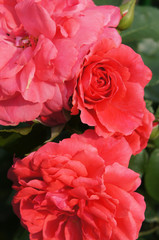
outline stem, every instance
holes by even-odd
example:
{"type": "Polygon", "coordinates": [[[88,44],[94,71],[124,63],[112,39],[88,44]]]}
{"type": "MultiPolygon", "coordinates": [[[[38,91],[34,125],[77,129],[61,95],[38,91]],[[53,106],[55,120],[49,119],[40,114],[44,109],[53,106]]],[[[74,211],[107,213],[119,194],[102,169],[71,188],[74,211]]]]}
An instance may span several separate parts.
{"type": "Polygon", "coordinates": [[[139,237],[141,237],[149,235],[157,231],[158,229],[159,231],[159,226],[157,226],[147,231],[144,231],[139,233],[139,237]]]}

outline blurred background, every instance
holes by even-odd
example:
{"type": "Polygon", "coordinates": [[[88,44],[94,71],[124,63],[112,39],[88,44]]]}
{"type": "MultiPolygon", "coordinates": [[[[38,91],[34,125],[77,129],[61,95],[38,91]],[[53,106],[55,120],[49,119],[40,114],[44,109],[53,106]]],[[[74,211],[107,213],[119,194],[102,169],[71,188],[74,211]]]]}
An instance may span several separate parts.
{"type": "MultiPolygon", "coordinates": [[[[15,215],[12,210],[11,203],[12,197],[14,194],[11,187],[12,183],[7,178],[7,173],[12,164],[14,154],[17,157],[24,157],[24,155],[41,144],[49,138],[50,134],[50,129],[37,123],[26,137],[17,133],[7,133],[2,131],[0,134],[0,240],[28,240],[28,234],[20,225],[19,219],[15,215]]],[[[134,22],[131,28],[122,33],[123,41],[126,44],[130,46],[141,55],[146,65],[150,67],[153,73],[153,78],[151,83],[145,88],[145,97],[148,109],[154,113],[157,121],[159,118],[159,43],[159,0],[138,0],[136,9],[134,22]],[[139,31],[139,27],[144,28],[143,32],[139,31]],[[131,32],[133,28],[135,31],[131,32]]],[[[146,219],[142,227],[139,240],[159,240],[159,135],[154,135],[149,142],[147,149],[143,151],[138,155],[131,158],[130,164],[130,168],[139,173],[142,179],[142,184],[138,191],[145,196],[145,199],[147,204],[146,215],[146,219]]],[[[121,4],[121,0],[95,0],[95,3],[99,5],[115,5],[119,6],[121,4]]],[[[0,126],[0,130],[4,130],[2,126],[0,126]]]]}

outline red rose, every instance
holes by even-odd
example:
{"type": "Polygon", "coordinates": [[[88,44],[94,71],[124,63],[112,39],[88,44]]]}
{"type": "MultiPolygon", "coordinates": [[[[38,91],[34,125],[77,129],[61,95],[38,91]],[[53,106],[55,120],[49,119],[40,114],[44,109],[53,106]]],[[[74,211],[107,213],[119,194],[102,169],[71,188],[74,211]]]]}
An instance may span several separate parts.
{"type": "Polygon", "coordinates": [[[154,115],[151,113],[146,109],[145,110],[144,116],[143,119],[141,127],[140,125],[137,129],[136,128],[132,134],[125,137],[129,144],[132,149],[134,155],[137,154],[143,150],[147,145],[147,143],[149,139],[150,135],[152,131],[153,123],[154,119],[154,115]]]}
{"type": "MultiPolygon", "coordinates": [[[[91,126],[95,126],[95,130],[98,135],[107,137],[109,135],[116,135],[129,136],[140,127],[143,125],[146,109],[144,99],[144,86],[150,81],[152,74],[149,68],[145,66],[141,58],[141,56],[136,53],[128,46],[121,44],[117,45],[115,39],[114,41],[107,38],[104,38],[99,40],[96,44],[92,46],[89,53],[85,58],[83,65],[79,74],[73,97],[73,101],[72,114],[76,114],[81,110],[81,121],[91,126]]],[[[153,119],[153,115],[149,113],[151,116],[148,120],[147,125],[151,127],[153,119]]],[[[148,139],[151,131],[146,131],[146,139],[148,139]]],[[[139,149],[135,149],[136,152],[139,149]]]]}
{"type": "Polygon", "coordinates": [[[102,240],[133,240],[137,239],[139,230],[144,217],[145,204],[143,198],[140,194],[134,192],[141,182],[138,174],[127,168],[128,162],[132,153],[131,149],[124,138],[118,139],[110,137],[104,139],[96,135],[93,130],[88,130],[82,135],[78,135],[74,134],[70,139],[66,139],[58,143],[49,143],[42,147],[36,152],[32,153],[23,159],[16,159],[14,164],[10,170],[8,176],[14,183],[13,187],[17,192],[12,202],[15,213],[20,217],[22,224],[30,231],[30,240],[49,240],[53,239],[62,240],[102,240]]]}

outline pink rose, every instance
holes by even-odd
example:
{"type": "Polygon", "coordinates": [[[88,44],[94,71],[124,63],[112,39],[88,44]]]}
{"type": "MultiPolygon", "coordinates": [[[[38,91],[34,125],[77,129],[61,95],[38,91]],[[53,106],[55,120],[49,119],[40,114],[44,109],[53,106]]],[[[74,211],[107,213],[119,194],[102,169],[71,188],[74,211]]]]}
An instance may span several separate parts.
{"type": "Polygon", "coordinates": [[[106,137],[109,135],[120,136],[126,136],[127,140],[133,135],[139,135],[135,138],[138,140],[137,145],[133,147],[133,153],[142,149],[146,144],[151,132],[153,118],[153,115],[146,110],[144,98],[144,86],[150,81],[152,74],[149,68],[145,66],[141,58],[141,56],[136,53],[129,47],[119,43],[118,45],[114,41],[107,38],[101,38],[96,44],[92,46],[89,53],[85,58],[77,80],[77,85],[73,97],[73,101],[72,114],[78,114],[79,110],[81,111],[80,117],[82,122],[87,124],[90,126],[95,126],[95,130],[98,135],[106,137]]]}
{"type": "Polygon", "coordinates": [[[22,225],[30,231],[30,240],[48,240],[52,239],[81,240],[133,240],[137,239],[141,224],[144,219],[145,204],[143,197],[139,193],[134,192],[141,182],[138,174],[127,168],[132,151],[124,137],[118,140],[112,137],[106,139],[97,136],[93,130],[88,130],[82,135],[78,135],[74,134],[70,139],[65,139],[59,143],[49,143],[42,147],[37,152],[33,152],[23,159],[15,159],[15,163],[9,171],[8,176],[14,183],[13,187],[17,192],[12,202],[14,210],[21,220],[22,225]]]}
{"type": "Polygon", "coordinates": [[[114,31],[110,28],[117,26],[120,19],[120,12],[118,8],[111,6],[96,7],[92,0],[60,0],[56,1],[52,0],[43,0],[39,1],[31,0],[6,0],[0,2],[0,53],[1,57],[0,66],[0,124],[5,125],[14,125],[20,122],[33,120],[38,117],[45,118],[51,116],[52,119],[52,113],[60,114],[63,108],[69,109],[68,100],[73,93],[74,83],[73,79],[80,66],[83,57],[88,50],[88,46],[97,40],[98,36],[109,27],[111,32],[114,31]],[[48,114],[47,111],[52,112],[48,114]]]}

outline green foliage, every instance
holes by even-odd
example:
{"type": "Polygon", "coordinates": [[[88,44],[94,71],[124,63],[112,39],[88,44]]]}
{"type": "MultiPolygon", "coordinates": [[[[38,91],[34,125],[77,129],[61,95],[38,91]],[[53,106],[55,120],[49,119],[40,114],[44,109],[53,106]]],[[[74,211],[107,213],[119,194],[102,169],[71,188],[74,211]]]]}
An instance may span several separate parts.
{"type": "Polygon", "coordinates": [[[129,164],[129,168],[140,174],[141,178],[144,173],[145,171],[145,166],[148,160],[148,152],[147,154],[146,150],[143,150],[142,152],[134,156],[134,154],[131,158],[129,164]]]}
{"type": "Polygon", "coordinates": [[[94,3],[97,5],[112,5],[117,6],[121,5],[122,1],[123,0],[94,0],[94,3]]]}
{"type": "Polygon", "coordinates": [[[34,127],[35,123],[30,124],[26,123],[23,123],[19,124],[20,125],[14,127],[12,126],[7,127],[5,126],[0,126],[0,133],[6,133],[4,132],[9,133],[17,133],[23,135],[27,135],[31,132],[33,127],[34,127]]]}
{"type": "Polygon", "coordinates": [[[21,227],[17,230],[17,231],[15,235],[13,240],[29,240],[29,235],[27,231],[21,227]]]}
{"type": "Polygon", "coordinates": [[[159,14],[159,10],[155,8],[151,7],[145,7],[137,6],[135,10],[135,16],[134,21],[131,27],[127,30],[123,32],[122,31],[122,35],[123,43],[133,47],[141,56],[145,64],[151,69],[153,73],[153,77],[151,81],[145,89],[145,97],[157,103],[159,103],[159,52],[159,31],[158,24],[159,14]]]}
{"type": "Polygon", "coordinates": [[[152,153],[150,157],[149,161],[147,165],[145,177],[145,186],[148,193],[152,198],[159,202],[159,149],[155,149],[152,153]]]}
{"type": "Polygon", "coordinates": [[[123,42],[129,45],[129,43],[135,41],[139,41],[145,38],[151,38],[157,41],[159,40],[159,32],[158,23],[157,19],[159,19],[159,10],[155,8],[151,7],[146,7],[136,6],[135,11],[135,16],[134,21],[131,27],[127,30],[122,33],[123,42]]]}
{"type": "Polygon", "coordinates": [[[39,146],[44,144],[44,142],[48,140],[51,136],[51,130],[50,128],[40,124],[35,124],[31,131],[26,135],[21,135],[20,133],[14,132],[7,132],[5,131],[0,133],[0,147],[2,147],[8,151],[12,153],[14,153],[19,156],[23,156],[23,155],[28,153],[32,151],[39,146]]]}

